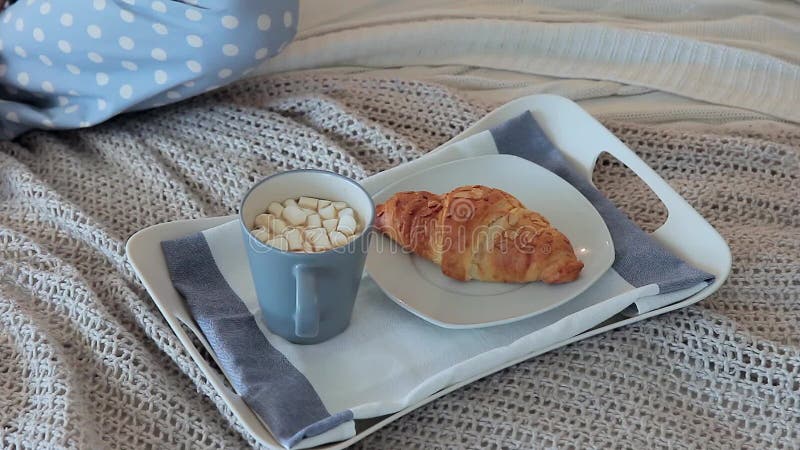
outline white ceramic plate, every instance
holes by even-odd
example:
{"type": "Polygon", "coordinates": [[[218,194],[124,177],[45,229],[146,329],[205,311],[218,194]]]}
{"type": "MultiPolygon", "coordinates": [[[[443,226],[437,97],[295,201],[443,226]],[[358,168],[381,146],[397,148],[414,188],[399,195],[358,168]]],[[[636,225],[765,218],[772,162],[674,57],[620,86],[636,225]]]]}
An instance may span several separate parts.
{"type": "Polygon", "coordinates": [[[503,324],[540,314],[573,298],[588,288],[610,268],[614,259],[614,249],[609,232],[602,218],[587,199],[571,185],[545,168],[517,156],[497,154],[449,162],[417,173],[388,186],[373,196],[376,204],[383,203],[396,192],[425,190],[440,194],[460,186],[478,184],[501,189],[517,197],[526,207],[543,215],[558,229],[567,236],[585,267],[576,281],[557,285],[550,285],[540,282],[520,284],[457,281],[442,274],[439,266],[414,254],[403,251],[387,237],[381,236],[372,240],[366,265],[368,273],[388,296],[410,312],[439,326],[450,328],[473,328],[503,324]]]}

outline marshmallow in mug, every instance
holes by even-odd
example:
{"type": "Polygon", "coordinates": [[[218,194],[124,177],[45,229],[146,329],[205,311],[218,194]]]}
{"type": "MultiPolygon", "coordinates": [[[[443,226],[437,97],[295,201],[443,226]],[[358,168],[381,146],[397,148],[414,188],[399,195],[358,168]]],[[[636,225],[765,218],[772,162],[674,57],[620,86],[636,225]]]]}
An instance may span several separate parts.
{"type": "Polygon", "coordinates": [[[321,252],[345,245],[356,237],[361,227],[357,216],[347,203],[307,197],[300,197],[296,199],[287,199],[283,203],[273,202],[269,204],[266,212],[256,216],[252,234],[261,242],[284,251],[301,252],[321,252]]]}

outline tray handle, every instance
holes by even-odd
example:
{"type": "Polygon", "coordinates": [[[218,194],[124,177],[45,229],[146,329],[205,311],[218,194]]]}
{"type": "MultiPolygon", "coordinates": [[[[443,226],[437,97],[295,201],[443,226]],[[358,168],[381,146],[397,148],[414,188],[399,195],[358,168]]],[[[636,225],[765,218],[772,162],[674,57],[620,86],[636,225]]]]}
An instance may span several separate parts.
{"type": "Polygon", "coordinates": [[[421,165],[478,155],[465,151],[458,145],[459,141],[478,134],[528,111],[534,116],[553,143],[564,152],[566,157],[584,177],[590,181],[599,155],[605,151],[630,168],[655,194],[666,208],[667,216],[665,223],[652,234],[670,251],[701,268],[717,275],[716,287],[726,278],[730,270],[731,257],[729,248],[720,234],[651,168],[598,121],[574,102],[564,97],[548,94],[540,94],[514,100],[495,110],[437,149],[414,162],[421,165]]]}
{"type": "Polygon", "coordinates": [[[605,151],[624,164],[651,189],[667,210],[665,223],[652,233],[667,249],[702,269],[716,274],[719,279],[724,279],[729,271],[730,252],[724,240],[708,222],[662,178],[637,155],[598,121],[584,112],[577,104],[565,98],[554,96],[542,96],[545,100],[542,109],[547,108],[548,114],[539,113],[537,108],[523,108],[530,111],[542,125],[549,138],[562,150],[565,156],[586,179],[592,182],[592,175],[598,158],[605,151]],[[584,116],[580,129],[575,131],[573,124],[562,118],[584,116]]]}
{"type": "Polygon", "coordinates": [[[661,177],[632,151],[618,141],[618,145],[597,147],[579,152],[567,154],[568,158],[574,163],[581,174],[593,184],[592,177],[599,156],[604,152],[608,153],[629,168],[651,189],[667,209],[667,222],[678,211],[688,205],[661,177]]]}

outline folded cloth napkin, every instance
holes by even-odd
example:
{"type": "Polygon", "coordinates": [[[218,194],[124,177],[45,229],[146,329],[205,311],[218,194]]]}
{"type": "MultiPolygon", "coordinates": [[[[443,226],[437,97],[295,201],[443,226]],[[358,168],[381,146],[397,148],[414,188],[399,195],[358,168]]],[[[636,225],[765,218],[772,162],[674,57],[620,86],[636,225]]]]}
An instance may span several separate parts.
{"type": "MultiPolygon", "coordinates": [[[[556,173],[581,191],[600,212],[612,235],[616,250],[616,263],[595,285],[573,300],[537,316],[514,323],[489,328],[452,330],[437,327],[403,310],[386,297],[370,278],[363,278],[350,327],[344,333],[319,345],[294,345],[269,332],[261,317],[237,221],[182,238],[161,243],[174,286],[184,297],[195,320],[234,388],[285,448],[302,448],[348,438],[355,434],[354,420],[390,414],[421,400],[442,389],[518,359],[546,349],[587,330],[626,310],[644,312],[682,300],[706,287],[714,278],[677,258],[628,219],[586,179],[578,175],[529,114],[524,114],[458,143],[460,149],[493,143],[494,148],[476,151],[513,154],[530,160],[556,173]]],[[[365,181],[366,188],[375,193],[388,178],[381,186],[365,181]]]]}

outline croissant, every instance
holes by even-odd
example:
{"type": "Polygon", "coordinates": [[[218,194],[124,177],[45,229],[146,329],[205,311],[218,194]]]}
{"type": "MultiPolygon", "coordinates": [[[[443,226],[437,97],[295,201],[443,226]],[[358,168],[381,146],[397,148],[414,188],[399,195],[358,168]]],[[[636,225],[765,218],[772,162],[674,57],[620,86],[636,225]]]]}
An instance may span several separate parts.
{"type": "Polygon", "coordinates": [[[440,195],[425,191],[403,192],[396,193],[386,202],[376,207],[375,227],[406,249],[438,264],[445,275],[461,281],[474,280],[500,282],[520,282],[543,281],[547,283],[561,283],[576,280],[584,264],[578,260],[567,237],[553,227],[543,216],[526,208],[517,198],[502,190],[479,185],[459,187],[448,193],[440,195]]]}

